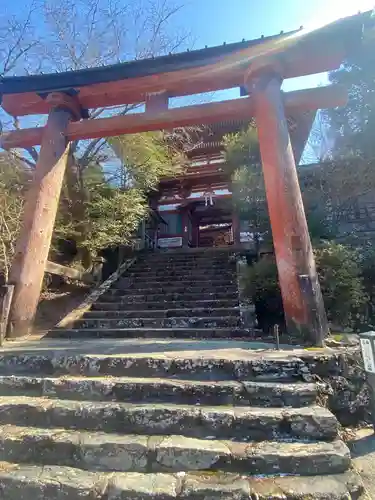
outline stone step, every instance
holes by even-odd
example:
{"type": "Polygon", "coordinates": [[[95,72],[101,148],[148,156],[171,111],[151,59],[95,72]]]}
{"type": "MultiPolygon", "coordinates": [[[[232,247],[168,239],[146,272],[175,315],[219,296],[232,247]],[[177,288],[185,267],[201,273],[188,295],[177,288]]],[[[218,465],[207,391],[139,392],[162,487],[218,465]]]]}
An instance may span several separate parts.
{"type": "Polygon", "coordinates": [[[93,328],[85,328],[71,328],[70,329],[60,328],[51,329],[47,334],[47,338],[56,338],[75,339],[80,338],[84,339],[97,338],[109,338],[160,339],[238,339],[245,340],[249,335],[248,331],[234,327],[230,328],[222,327],[212,328],[208,327],[202,328],[186,328],[182,327],[158,328],[144,328],[140,327],[126,328],[105,328],[101,327],[93,328]]]}
{"type": "Polygon", "coordinates": [[[138,271],[140,270],[144,271],[157,272],[163,270],[163,269],[169,272],[178,272],[183,273],[186,271],[193,271],[197,272],[199,271],[206,270],[212,272],[220,273],[221,271],[230,272],[236,272],[236,264],[221,263],[193,262],[178,262],[172,261],[170,262],[151,263],[147,262],[136,264],[130,268],[134,271],[138,271]]]}
{"type": "Polygon", "coordinates": [[[186,261],[190,262],[193,261],[221,262],[230,262],[231,255],[233,255],[233,251],[232,253],[228,253],[216,254],[212,253],[196,255],[188,254],[157,254],[149,255],[145,257],[144,261],[151,262],[162,262],[173,261],[171,262],[186,261]]]}
{"type": "Polygon", "coordinates": [[[227,253],[227,254],[216,255],[212,254],[202,255],[163,255],[150,255],[138,262],[153,263],[165,263],[170,262],[174,263],[183,262],[203,262],[208,264],[215,263],[221,263],[226,264],[231,263],[231,254],[227,253]]]}
{"type": "Polygon", "coordinates": [[[125,310],[121,310],[120,305],[118,310],[108,310],[107,303],[104,304],[98,303],[94,309],[89,311],[84,314],[84,318],[135,318],[168,318],[201,317],[199,318],[218,316],[218,317],[229,316],[237,317],[240,316],[240,309],[235,307],[229,308],[196,308],[186,309],[182,308],[172,309],[151,309],[131,311],[125,310]]]}
{"type": "Polygon", "coordinates": [[[350,453],[348,448],[342,441],[324,442],[286,442],[270,441],[250,443],[214,440],[202,440],[178,435],[164,436],[153,436],[125,435],[79,431],[68,431],[64,429],[45,429],[28,427],[4,426],[0,432],[0,460],[45,465],[69,466],[91,471],[144,472],[172,472],[208,470],[252,474],[288,474],[309,475],[345,472],[350,466],[350,453]]]}
{"type": "Polygon", "coordinates": [[[89,329],[96,329],[137,328],[146,328],[169,329],[182,328],[186,329],[197,328],[236,328],[241,326],[241,318],[232,316],[214,317],[202,317],[186,316],[188,317],[164,318],[109,318],[105,317],[97,318],[86,318],[74,321],[74,329],[88,328],[89,329]]]}
{"type": "Polygon", "coordinates": [[[201,285],[188,285],[183,281],[179,283],[169,286],[165,285],[157,287],[150,286],[148,287],[139,287],[135,284],[131,286],[121,285],[115,286],[109,291],[116,295],[136,295],[134,296],[147,293],[147,295],[168,294],[197,294],[216,293],[216,292],[229,294],[234,293],[238,293],[238,288],[237,283],[231,283],[220,286],[214,286],[209,284],[201,285]]]}
{"type": "Polygon", "coordinates": [[[170,251],[172,250],[165,251],[161,251],[149,253],[145,257],[146,260],[168,259],[177,260],[182,258],[189,259],[222,259],[227,258],[235,252],[235,251],[227,249],[220,251],[219,250],[215,251],[211,249],[206,249],[208,250],[198,252],[194,251],[170,251]]]}
{"type": "Polygon", "coordinates": [[[146,271],[141,268],[138,270],[131,269],[122,276],[141,280],[172,280],[183,277],[192,280],[196,279],[202,281],[208,281],[218,279],[218,278],[230,280],[236,280],[237,276],[236,272],[223,269],[220,272],[215,270],[215,272],[207,268],[203,274],[200,270],[190,270],[183,272],[168,272],[163,268],[158,271],[146,271]]]}
{"type": "Polygon", "coordinates": [[[129,303],[146,302],[150,301],[153,302],[167,302],[165,303],[184,301],[191,301],[200,302],[210,300],[210,301],[223,300],[238,299],[238,291],[232,292],[225,291],[219,292],[190,292],[172,293],[168,292],[160,293],[153,293],[155,292],[137,294],[132,291],[132,293],[125,293],[121,290],[111,289],[100,297],[100,302],[113,301],[117,301],[121,298],[129,303]]]}
{"type": "Polygon", "coordinates": [[[263,406],[281,407],[285,406],[298,407],[306,406],[316,403],[317,389],[315,384],[290,382],[286,383],[270,382],[238,381],[208,381],[159,378],[108,377],[104,378],[94,377],[38,377],[34,375],[0,375],[0,396],[21,395],[52,398],[95,401],[142,402],[164,402],[193,405],[197,404],[212,405],[263,406]]]}
{"type": "Polygon", "coordinates": [[[326,409],[319,406],[311,406],[299,408],[226,407],[222,406],[190,406],[167,404],[137,404],[113,402],[93,402],[53,399],[33,397],[3,396],[0,400],[0,424],[46,428],[63,427],[67,429],[75,429],[119,433],[126,432],[130,434],[155,435],[181,434],[185,436],[203,439],[219,437],[224,440],[259,441],[286,438],[316,440],[332,440],[337,437],[338,423],[334,415],[326,409]]]}
{"type": "Polygon", "coordinates": [[[155,281],[150,279],[149,280],[145,279],[142,281],[132,278],[124,277],[114,283],[113,288],[120,289],[138,290],[147,289],[158,291],[159,290],[166,290],[170,291],[194,288],[204,290],[202,291],[218,288],[223,288],[225,289],[233,287],[238,288],[237,281],[232,279],[230,280],[219,279],[211,280],[205,280],[201,281],[196,279],[188,280],[185,276],[181,275],[180,277],[173,280],[155,281]]]}
{"type": "MultiPolygon", "coordinates": [[[[161,351],[157,343],[151,345],[155,352],[148,353],[150,346],[140,346],[140,352],[124,354],[94,354],[101,351],[100,344],[106,341],[95,341],[96,351],[89,350],[89,354],[80,354],[75,350],[69,353],[70,346],[52,351],[46,339],[47,347],[39,351],[21,352],[0,352],[0,373],[4,375],[12,374],[67,375],[149,377],[157,377],[161,378],[176,377],[188,379],[221,381],[228,380],[243,381],[247,380],[262,381],[281,381],[302,380],[304,374],[309,371],[302,359],[286,352],[270,351],[258,353],[250,350],[226,355],[225,350],[228,341],[215,341],[215,348],[211,347],[211,343],[179,341],[178,345],[169,347],[167,343],[161,351]]],[[[125,353],[128,346],[124,346],[125,353]]]]}
{"type": "Polygon", "coordinates": [[[364,492],[363,485],[358,475],[351,471],[336,475],[294,476],[261,478],[222,472],[215,473],[209,472],[173,473],[127,473],[91,472],[80,469],[62,466],[22,465],[9,462],[0,462],[0,480],[2,497],[7,500],[55,500],[59,499],[80,500],[146,500],[150,499],[167,500],[247,500],[251,499],[262,500],[278,500],[282,499],[295,500],[307,499],[316,500],[340,500],[359,499],[364,492]]]}
{"type": "Polygon", "coordinates": [[[237,296],[235,299],[201,300],[184,300],[164,302],[165,301],[153,301],[130,303],[125,300],[122,300],[118,297],[108,296],[102,301],[103,296],[99,298],[100,302],[97,302],[92,305],[92,310],[109,310],[132,311],[136,312],[144,310],[168,310],[184,309],[215,308],[230,308],[233,310],[239,307],[239,301],[237,296]]]}

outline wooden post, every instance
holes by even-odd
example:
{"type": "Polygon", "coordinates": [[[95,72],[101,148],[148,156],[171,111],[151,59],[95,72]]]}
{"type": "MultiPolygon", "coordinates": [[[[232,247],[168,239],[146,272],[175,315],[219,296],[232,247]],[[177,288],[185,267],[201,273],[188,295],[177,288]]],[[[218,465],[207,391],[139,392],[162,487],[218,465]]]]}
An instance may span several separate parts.
{"type": "Polygon", "coordinates": [[[0,287],[0,346],[2,346],[6,335],[8,321],[11,304],[14,291],[14,285],[4,285],[0,287]]]}
{"type": "Polygon", "coordinates": [[[183,234],[182,241],[182,245],[185,249],[189,247],[189,212],[187,207],[185,207],[181,214],[182,216],[182,230],[183,234]]]}
{"type": "Polygon", "coordinates": [[[281,79],[276,75],[271,73],[257,76],[250,85],[255,101],[256,120],[262,160],[266,191],[279,277],[288,332],[321,347],[328,330],[326,316],[316,270],[314,258],[304,210],[302,198],[284,108],[283,95],[281,89],[281,79]]]}
{"type": "Polygon", "coordinates": [[[168,109],[169,100],[167,92],[159,92],[161,93],[147,94],[145,104],[146,113],[150,114],[154,114],[168,109]]]}
{"type": "Polygon", "coordinates": [[[73,98],[63,93],[52,93],[46,98],[50,105],[50,111],[47,124],[44,130],[40,153],[32,183],[27,193],[25,202],[22,229],[16,247],[16,251],[10,274],[9,283],[15,285],[9,320],[8,336],[13,338],[25,335],[29,332],[36,312],[42,285],[45,268],[49,252],[53,229],[64,175],[69,155],[69,146],[64,134],[70,121],[79,116],[79,106],[73,98]]]}
{"type": "Polygon", "coordinates": [[[199,229],[199,220],[197,216],[193,216],[192,221],[192,233],[191,237],[192,241],[192,246],[194,247],[198,247],[199,229]]]}
{"type": "Polygon", "coordinates": [[[233,244],[236,246],[240,244],[240,220],[237,212],[233,210],[232,215],[232,224],[233,240],[233,244]]]}

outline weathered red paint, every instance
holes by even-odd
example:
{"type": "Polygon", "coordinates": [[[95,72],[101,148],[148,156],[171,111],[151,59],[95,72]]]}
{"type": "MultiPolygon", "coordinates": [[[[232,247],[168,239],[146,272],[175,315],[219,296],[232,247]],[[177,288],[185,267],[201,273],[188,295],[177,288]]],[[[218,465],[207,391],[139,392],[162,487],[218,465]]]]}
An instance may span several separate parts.
{"type": "Polygon", "coordinates": [[[16,251],[10,274],[9,282],[15,286],[9,321],[9,328],[8,335],[13,338],[27,334],[34,318],[40,294],[46,264],[63,180],[69,154],[69,146],[64,134],[74,112],[66,107],[66,96],[62,96],[61,103],[62,107],[55,101],[43,133],[42,145],[32,184],[26,196],[23,220],[23,226],[16,247],[16,251]]]}
{"type": "MultiPolygon", "coordinates": [[[[89,109],[145,102],[150,94],[168,93],[170,97],[189,95],[232,88],[242,85],[247,66],[253,58],[265,51],[266,43],[258,47],[251,47],[221,58],[215,64],[153,75],[95,84],[78,87],[81,106],[85,109],[89,109]]],[[[345,54],[343,45],[340,41],[337,46],[330,45],[323,53],[318,51],[315,43],[300,50],[292,50],[287,58],[288,63],[285,67],[284,79],[334,70],[340,66],[345,54]]],[[[34,92],[27,92],[20,94],[10,94],[4,95],[2,105],[3,109],[13,116],[21,116],[31,114],[44,114],[48,113],[49,108],[43,97],[34,92]]]]}
{"type": "Polygon", "coordinates": [[[270,217],[280,283],[287,325],[289,330],[307,333],[312,341],[317,342],[320,335],[324,336],[327,332],[324,307],[317,278],[315,264],[302,199],[284,108],[283,95],[280,88],[281,80],[275,76],[265,74],[253,80],[251,88],[255,102],[256,121],[258,130],[269,213],[270,217]],[[314,283],[316,294],[314,307],[323,319],[321,327],[325,332],[316,332],[312,321],[311,306],[308,302],[301,286],[300,276],[307,276],[314,283]]]}
{"type": "MultiPolygon", "coordinates": [[[[132,133],[136,133],[185,126],[210,124],[216,121],[250,119],[254,114],[254,102],[252,97],[170,109],[160,109],[156,111],[89,120],[83,120],[70,123],[65,133],[68,140],[92,139],[132,133]]],[[[347,90],[340,85],[329,86],[290,92],[285,94],[285,105],[288,112],[293,113],[304,112],[318,109],[345,105],[347,101],[347,90]]],[[[40,127],[9,132],[3,134],[0,139],[0,147],[7,149],[19,147],[31,147],[41,143],[44,128],[40,127]]]]}

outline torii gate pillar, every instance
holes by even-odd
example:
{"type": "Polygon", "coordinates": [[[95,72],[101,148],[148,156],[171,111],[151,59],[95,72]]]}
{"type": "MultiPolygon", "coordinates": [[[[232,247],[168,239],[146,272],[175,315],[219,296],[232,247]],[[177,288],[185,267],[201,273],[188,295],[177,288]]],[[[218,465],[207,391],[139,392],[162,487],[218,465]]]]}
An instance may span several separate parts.
{"type": "Polygon", "coordinates": [[[249,89],[255,101],[255,110],[269,214],[272,228],[273,239],[287,327],[289,333],[315,345],[322,346],[324,338],[328,332],[327,321],[308,229],[285,112],[281,87],[282,80],[274,73],[259,73],[249,83],[249,89]]]}
{"type": "Polygon", "coordinates": [[[69,154],[69,145],[64,134],[70,121],[80,117],[80,108],[74,98],[62,93],[51,93],[46,98],[50,106],[50,110],[47,125],[44,130],[40,153],[32,183],[27,193],[24,207],[23,222],[20,235],[16,245],[16,251],[10,274],[9,282],[15,285],[9,320],[8,337],[13,338],[28,334],[33,321],[36,311],[41,290],[47,260],[65,171],[69,154]]]}

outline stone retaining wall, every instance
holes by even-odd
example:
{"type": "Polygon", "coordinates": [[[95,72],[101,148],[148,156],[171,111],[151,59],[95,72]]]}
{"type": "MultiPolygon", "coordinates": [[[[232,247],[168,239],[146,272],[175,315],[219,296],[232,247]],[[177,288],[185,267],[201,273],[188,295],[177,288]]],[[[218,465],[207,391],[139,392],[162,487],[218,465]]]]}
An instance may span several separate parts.
{"type": "Polygon", "coordinates": [[[321,354],[317,355],[315,351],[310,353],[306,349],[306,355],[302,356],[311,374],[307,373],[302,377],[307,381],[315,381],[319,382],[319,386],[321,402],[333,412],[343,426],[356,426],[366,424],[371,424],[371,414],[369,390],[367,386],[365,373],[360,348],[357,344],[356,346],[335,349],[329,354],[321,354]]]}

